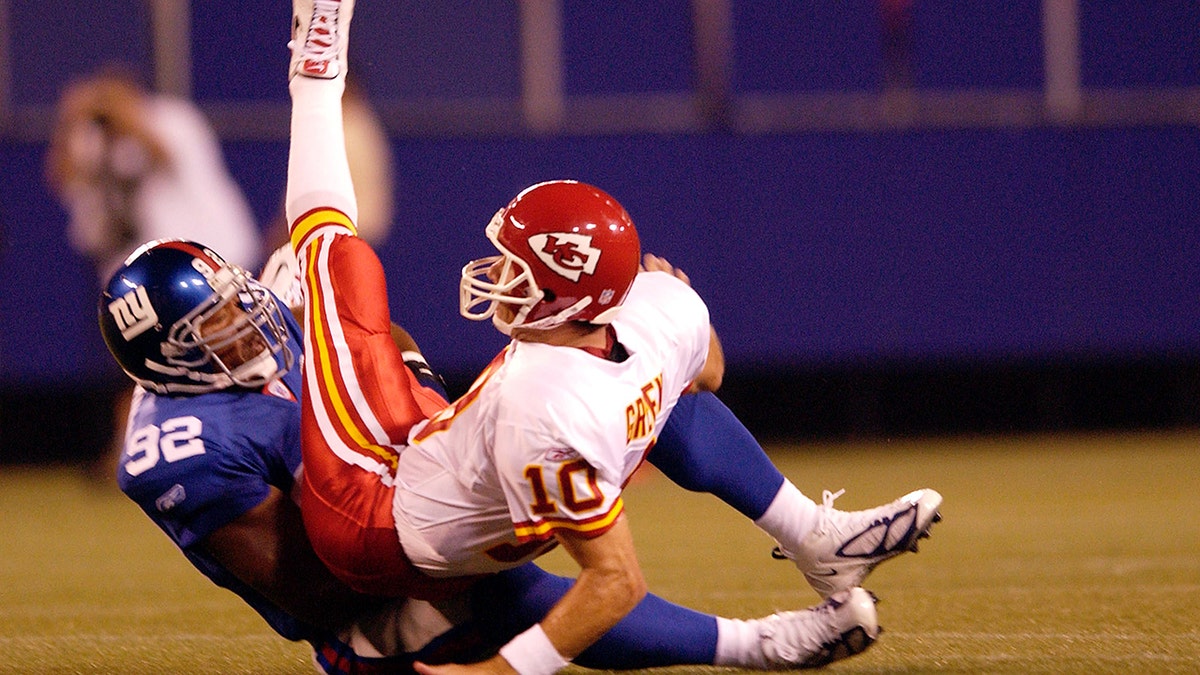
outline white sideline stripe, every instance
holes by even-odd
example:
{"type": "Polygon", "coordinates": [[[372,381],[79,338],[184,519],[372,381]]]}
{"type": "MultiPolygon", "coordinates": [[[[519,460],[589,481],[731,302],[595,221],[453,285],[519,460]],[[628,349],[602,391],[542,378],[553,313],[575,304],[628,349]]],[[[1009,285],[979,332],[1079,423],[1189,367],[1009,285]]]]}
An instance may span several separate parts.
{"type": "MultiPolygon", "coordinates": [[[[887,628],[887,634],[897,638],[916,639],[981,640],[1063,640],[1086,641],[1143,640],[1150,638],[1159,641],[1182,638],[1191,639],[1200,639],[1200,631],[1191,631],[1180,633],[1137,633],[1106,631],[1101,633],[975,633],[963,631],[925,631],[915,632],[893,631],[887,628]]],[[[0,645],[28,643],[44,640],[54,640],[56,644],[68,641],[109,640],[138,641],[137,635],[98,633],[73,633],[69,635],[6,635],[0,635],[0,645]]],[[[265,632],[261,633],[232,635],[216,633],[157,633],[144,639],[150,643],[160,643],[164,637],[192,640],[216,640],[237,641],[256,640],[264,638],[278,639],[278,634],[265,632]]],[[[1200,658],[1199,654],[1189,658],[1200,658]]]]}
{"type": "MultiPolygon", "coordinates": [[[[976,589],[956,589],[952,591],[947,591],[947,595],[981,595],[991,597],[1007,594],[1014,595],[1046,595],[1046,590],[1040,587],[1007,585],[999,585],[976,589]]],[[[1158,593],[1168,592],[1185,594],[1200,591],[1200,584],[1183,583],[1177,584],[1137,583],[1121,584],[1119,592],[1136,591],[1141,594],[1158,593]]],[[[1074,587],[1077,592],[1099,593],[1114,593],[1112,583],[1094,583],[1084,584],[1074,587]]],[[[1156,565],[1156,569],[1166,565],[1156,565]]]]}
{"type": "MultiPolygon", "coordinates": [[[[58,603],[30,602],[15,602],[8,605],[0,605],[0,619],[7,620],[17,618],[24,620],[35,618],[40,619],[55,619],[65,617],[77,618],[82,617],[88,618],[108,616],[117,616],[129,618],[140,618],[160,616],[164,612],[160,606],[136,606],[118,603],[63,602],[58,603]]],[[[199,612],[220,610],[229,606],[223,599],[218,601],[201,601],[189,602],[188,606],[190,610],[199,612]]]]}
{"type": "MultiPolygon", "coordinates": [[[[977,596],[993,597],[1008,595],[1022,596],[1029,595],[1045,595],[1045,589],[1036,587],[1000,585],[977,589],[962,588],[942,592],[946,597],[977,596]]],[[[783,589],[767,591],[752,589],[704,593],[702,597],[706,599],[725,600],[767,599],[778,602],[792,603],[792,591],[783,589]]],[[[1146,584],[1127,584],[1122,586],[1122,591],[1133,590],[1143,595],[1158,593],[1189,594],[1200,591],[1200,584],[1146,584]]],[[[1087,584],[1076,587],[1080,593],[1112,593],[1113,589],[1111,584],[1087,584]]]]}
{"type": "Polygon", "coordinates": [[[260,643],[264,641],[273,642],[283,640],[276,633],[269,633],[229,635],[222,634],[172,633],[157,633],[151,636],[141,637],[126,635],[102,634],[79,634],[63,635],[0,637],[0,646],[41,646],[47,643],[58,645],[69,644],[79,644],[83,646],[96,643],[147,644],[161,644],[165,641],[183,641],[205,643],[217,642],[224,643],[260,643]]]}
{"type": "Polygon", "coordinates": [[[1016,632],[1012,633],[955,631],[931,631],[909,632],[887,629],[885,634],[914,639],[937,640],[1057,640],[1086,641],[1124,641],[1133,640],[1142,641],[1149,637],[1154,638],[1159,641],[1179,638],[1200,639],[1200,631],[1194,630],[1175,633],[1167,632],[1106,631],[1102,632],[1016,632]]]}

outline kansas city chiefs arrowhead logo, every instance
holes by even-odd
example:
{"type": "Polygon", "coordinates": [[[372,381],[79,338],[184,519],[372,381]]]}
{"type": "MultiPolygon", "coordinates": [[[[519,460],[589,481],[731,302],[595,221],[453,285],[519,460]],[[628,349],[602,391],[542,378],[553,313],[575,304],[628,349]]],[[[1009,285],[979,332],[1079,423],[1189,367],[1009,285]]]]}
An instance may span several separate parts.
{"type": "Polygon", "coordinates": [[[578,282],[582,274],[593,275],[602,251],[592,246],[592,236],[573,233],[549,233],[531,236],[528,240],[533,251],[543,263],[556,273],[574,282],[578,282]]]}

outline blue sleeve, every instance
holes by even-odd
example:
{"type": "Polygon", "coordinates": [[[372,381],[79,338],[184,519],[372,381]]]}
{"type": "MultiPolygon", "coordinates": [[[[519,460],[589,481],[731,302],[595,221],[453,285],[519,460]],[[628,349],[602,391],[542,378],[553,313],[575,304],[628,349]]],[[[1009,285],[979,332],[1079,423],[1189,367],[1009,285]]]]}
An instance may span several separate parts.
{"type": "Polygon", "coordinates": [[[713,494],[752,520],[756,520],[767,510],[783,483],[784,477],[766,455],[761,446],[733,413],[713,393],[704,392],[680,397],[663,430],[647,457],[648,461],[678,485],[688,490],[713,494]]]}
{"type": "MultiPolygon", "coordinates": [[[[716,654],[717,625],[715,617],[697,612],[648,594],[638,605],[604,636],[572,661],[576,664],[591,669],[622,670],[684,665],[712,665],[716,654]]],[[[488,636],[487,641],[497,649],[513,637],[544,618],[545,614],[572,586],[574,580],[548,573],[531,562],[483,580],[472,592],[472,605],[476,621],[488,636]]]]}

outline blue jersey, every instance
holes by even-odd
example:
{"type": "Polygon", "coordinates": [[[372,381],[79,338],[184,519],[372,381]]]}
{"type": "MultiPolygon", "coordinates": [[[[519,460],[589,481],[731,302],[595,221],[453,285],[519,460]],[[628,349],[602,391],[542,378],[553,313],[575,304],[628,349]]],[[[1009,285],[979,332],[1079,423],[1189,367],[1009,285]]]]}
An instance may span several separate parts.
{"type": "MultiPolygon", "coordinates": [[[[233,389],[190,396],[163,396],[140,390],[135,395],[118,472],[118,486],[171,538],[195,567],[217,585],[233,591],[260,614],[277,633],[290,640],[314,639],[323,632],[290,616],[232,574],[198,544],[208,536],[264,501],[272,486],[290,496],[301,464],[300,413],[301,372],[298,364],[282,377],[260,390],[233,389]]],[[[284,312],[289,348],[296,355],[302,354],[302,332],[289,312],[284,312]]]]}

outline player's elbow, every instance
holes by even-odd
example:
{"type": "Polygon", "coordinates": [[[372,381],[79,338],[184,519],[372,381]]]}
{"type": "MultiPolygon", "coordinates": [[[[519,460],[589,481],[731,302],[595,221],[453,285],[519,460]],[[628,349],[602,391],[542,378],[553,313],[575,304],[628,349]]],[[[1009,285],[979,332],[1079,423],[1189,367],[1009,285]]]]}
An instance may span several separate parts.
{"type": "Polygon", "coordinates": [[[634,605],[641,601],[648,593],[647,585],[644,577],[641,573],[640,568],[636,568],[630,576],[627,586],[629,595],[634,605]]]}
{"type": "Polygon", "coordinates": [[[687,389],[687,393],[710,392],[716,392],[722,384],[724,373],[724,365],[723,358],[715,362],[711,358],[703,368],[687,389]]]}
{"type": "Polygon", "coordinates": [[[694,380],[693,389],[697,392],[715,392],[722,386],[724,371],[723,367],[710,369],[706,366],[705,371],[694,380]]]}
{"type": "Polygon", "coordinates": [[[641,573],[640,568],[622,570],[618,578],[614,579],[610,587],[610,605],[622,615],[626,614],[634,608],[649,592],[644,577],[641,573]]]}
{"type": "Polygon", "coordinates": [[[627,568],[614,568],[601,571],[595,569],[591,575],[586,571],[581,574],[580,581],[585,581],[585,585],[591,588],[596,601],[594,606],[616,620],[630,612],[645,596],[648,591],[644,577],[637,565],[627,568]]]}
{"type": "Polygon", "coordinates": [[[709,348],[704,365],[692,384],[692,392],[699,391],[716,392],[722,384],[725,370],[725,361],[722,344],[713,329],[710,334],[709,348]]]}

